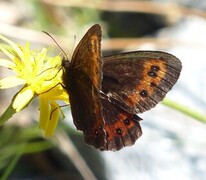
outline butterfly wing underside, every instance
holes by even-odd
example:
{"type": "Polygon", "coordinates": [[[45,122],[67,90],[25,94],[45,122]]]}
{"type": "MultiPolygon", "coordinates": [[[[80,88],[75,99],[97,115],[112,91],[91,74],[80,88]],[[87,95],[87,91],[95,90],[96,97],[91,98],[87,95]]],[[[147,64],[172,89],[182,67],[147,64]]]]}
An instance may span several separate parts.
{"type": "Polygon", "coordinates": [[[170,54],[161,52],[149,51],[135,51],[137,52],[132,52],[109,56],[103,58],[103,75],[101,99],[103,110],[103,115],[105,123],[106,139],[106,144],[100,150],[119,150],[125,146],[129,146],[135,143],[136,140],[141,136],[142,132],[139,123],[141,119],[136,114],[150,109],[165,97],[166,93],[171,89],[176,82],[180,74],[181,68],[181,63],[177,58],[170,54]]]}
{"type": "Polygon", "coordinates": [[[102,78],[102,65],[100,48],[101,34],[101,27],[96,24],[90,28],[79,43],[75,50],[70,63],[66,66],[63,65],[64,68],[63,79],[66,89],[68,93],[71,106],[72,114],[74,123],[78,130],[82,130],[84,134],[84,138],[85,142],[97,148],[102,147],[105,143],[105,133],[103,127],[104,123],[103,121],[101,105],[100,98],[100,93],[102,78]]]}

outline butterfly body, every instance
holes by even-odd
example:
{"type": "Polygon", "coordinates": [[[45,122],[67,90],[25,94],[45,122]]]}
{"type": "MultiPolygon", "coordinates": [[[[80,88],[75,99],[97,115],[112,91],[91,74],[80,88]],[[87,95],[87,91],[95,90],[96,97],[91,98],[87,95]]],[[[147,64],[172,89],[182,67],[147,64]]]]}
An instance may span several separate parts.
{"type": "Polygon", "coordinates": [[[62,62],[63,70],[63,82],[68,93],[71,106],[72,114],[75,126],[84,133],[84,139],[87,144],[91,145],[100,150],[110,150],[115,151],[127,146],[134,144],[137,139],[141,136],[142,132],[139,122],[141,118],[135,115],[150,109],[165,97],[166,93],[171,89],[178,79],[181,69],[181,63],[177,58],[170,54],[156,51],[138,51],[118,54],[101,58],[101,51],[100,47],[101,35],[101,27],[97,24],[89,29],[76,48],[70,62],[66,62],[64,58],[62,62]]]}

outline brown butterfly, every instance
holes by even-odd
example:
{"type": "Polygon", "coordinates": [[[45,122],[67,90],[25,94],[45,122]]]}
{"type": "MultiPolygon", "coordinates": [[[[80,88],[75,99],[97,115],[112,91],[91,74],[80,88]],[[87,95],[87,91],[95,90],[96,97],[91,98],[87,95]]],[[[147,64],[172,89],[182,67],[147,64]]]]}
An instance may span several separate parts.
{"type": "Polygon", "coordinates": [[[84,139],[86,143],[100,150],[110,150],[115,151],[127,146],[134,144],[137,139],[142,135],[142,131],[139,122],[141,118],[135,115],[150,109],[163,99],[168,91],[173,87],[179,77],[182,66],[180,60],[170,54],[156,51],[138,51],[118,54],[101,58],[101,26],[95,23],[87,32],[78,44],[70,61],[63,59],[62,63],[63,69],[63,82],[68,93],[71,106],[72,114],[75,126],[84,133],[84,139]]]}

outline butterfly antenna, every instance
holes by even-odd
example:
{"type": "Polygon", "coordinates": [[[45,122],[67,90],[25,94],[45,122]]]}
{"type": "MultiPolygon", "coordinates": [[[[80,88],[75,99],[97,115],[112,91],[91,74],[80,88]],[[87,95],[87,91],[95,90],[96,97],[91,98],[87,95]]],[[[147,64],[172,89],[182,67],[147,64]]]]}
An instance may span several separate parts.
{"type": "Polygon", "coordinates": [[[74,52],[74,49],[76,41],[76,35],[74,35],[74,37],[73,48],[72,48],[74,52]]]}
{"type": "Polygon", "coordinates": [[[66,53],[63,49],[52,36],[48,33],[44,31],[41,31],[50,37],[55,43],[63,53],[66,57],[68,59],[69,59],[66,53]]]}

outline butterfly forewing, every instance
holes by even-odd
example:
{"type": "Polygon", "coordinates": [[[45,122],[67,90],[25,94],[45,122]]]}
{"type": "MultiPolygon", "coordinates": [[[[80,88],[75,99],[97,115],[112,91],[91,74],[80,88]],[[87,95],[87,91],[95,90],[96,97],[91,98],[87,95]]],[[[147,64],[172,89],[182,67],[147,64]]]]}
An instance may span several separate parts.
{"type": "Polygon", "coordinates": [[[76,48],[73,55],[70,63],[63,63],[64,70],[63,76],[63,80],[66,89],[69,95],[70,104],[74,123],[78,130],[83,130],[85,142],[97,148],[104,146],[105,142],[105,133],[103,128],[104,124],[102,117],[102,112],[100,100],[99,96],[101,86],[102,78],[102,66],[100,49],[101,35],[101,29],[99,25],[93,25],[88,31],[79,43],[76,48]],[[67,64],[67,66],[64,65],[67,64]]]}
{"type": "Polygon", "coordinates": [[[108,96],[112,97],[113,101],[126,111],[135,114],[151,109],[153,107],[164,98],[166,94],[173,86],[176,82],[179,76],[181,69],[181,62],[177,58],[170,54],[156,51],[135,51],[137,52],[132,52],[109,56],[103,58],[104,65],[103,68],[103,74],[102,91],[108,96]]]}
{"type": "Polygon", "coordinates": [[[75,49],[72,58],[70,65],[70,69],[81,71],[87,76],[90,78],[93,84],[97,89],[101,89],[102,69],[101,50],[101,29],[100,25],[96,24],[90,28],[81,40],[75,49]]]}

